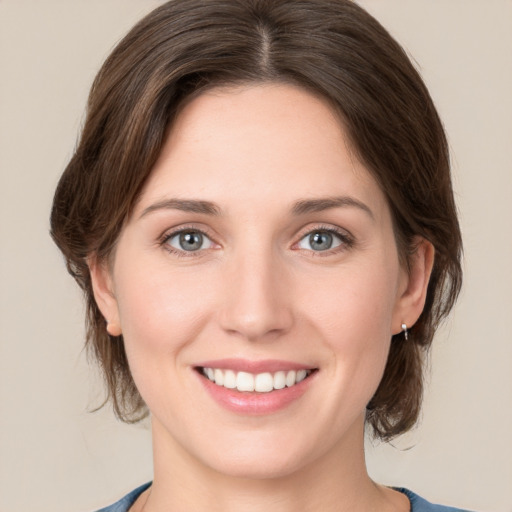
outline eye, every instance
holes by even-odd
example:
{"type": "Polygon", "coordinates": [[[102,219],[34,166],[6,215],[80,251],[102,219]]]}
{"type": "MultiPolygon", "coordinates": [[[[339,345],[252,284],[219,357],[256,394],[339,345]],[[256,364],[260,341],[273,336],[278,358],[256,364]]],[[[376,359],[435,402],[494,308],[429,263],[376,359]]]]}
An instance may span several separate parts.
{"type": "Polygon", "coordinates": [[[330,230],[320,229],[322,230],[316,230],[309,233],[298,242],[298,248],[303,249],[310,250],[318,252],[331,250],[347,242],[342,235],[330,230]]]}
{"type": "Polygon", "coordinates": [[[185,230],[169,235],[165,241],[166,244],[179,251],[195,252],[213,247],[213,242],[205,234],[200,231],[194,230],[185,230]]]}

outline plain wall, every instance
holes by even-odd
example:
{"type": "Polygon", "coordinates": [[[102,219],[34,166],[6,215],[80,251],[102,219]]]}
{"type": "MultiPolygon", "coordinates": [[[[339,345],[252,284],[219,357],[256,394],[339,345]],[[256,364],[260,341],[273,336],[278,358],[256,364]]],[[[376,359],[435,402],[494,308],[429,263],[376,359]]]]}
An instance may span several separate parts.
{"type": "MultiPolygon", "coordinates": [[[[83,308],[80,296],[48,234],[48,216],[56,182],[71,154],[81,123],[88,89],[99,66],[114,44],[143,15],[161,2],[151,0],[0,0],[0,213],[1,217],[0,418],[0,512],[56,512],[93,510],[111,502],[135,486],[152,479],[150,434],[144,427],[119,424],[107,408],[92,415],[86,410],[100,403],[102,394],[96,371],[88,366],[83,350],[83,308]]],[[[512,25],[511,0],[365,0],[361,1],[413,55],[443,117],[451,144],[455,186],[465,242],[465,285],[453,317],[436,338],[422,422],[419,428],[388,446],[367,444],[370,473],[382,483],[409,487],[431,500],[487,512],[512,512],[512,25]]]]}

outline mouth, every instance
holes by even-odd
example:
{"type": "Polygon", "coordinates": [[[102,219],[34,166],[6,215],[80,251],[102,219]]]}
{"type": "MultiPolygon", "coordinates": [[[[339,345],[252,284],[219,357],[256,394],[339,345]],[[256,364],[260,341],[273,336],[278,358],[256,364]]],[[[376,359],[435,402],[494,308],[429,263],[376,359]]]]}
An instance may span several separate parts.
{"type": "Polygon", "coordinates": [[[288,388],[292,388],[307,379],[314,373],[318,371],[316,368],[292,370],[281,370],[274,372],[270,372],[252,373],[244,371],[238,371],[207,366],[200,366],[195,368],[200,375],[219,387],[240,392],[259,393],[267,393],[288,388]]]}
{"type": "Polygon", "coordinates": [[[221,407],[233,413],[252,416],[258,416],[276,413],[289,407],[294,403],[298,403],[312,386],[316,376],[319,372],[319,368],[291,361],[279,360],[252,360],[236,358],[227,358],[200,362],[192,367],[206,393],[221,407]]]}

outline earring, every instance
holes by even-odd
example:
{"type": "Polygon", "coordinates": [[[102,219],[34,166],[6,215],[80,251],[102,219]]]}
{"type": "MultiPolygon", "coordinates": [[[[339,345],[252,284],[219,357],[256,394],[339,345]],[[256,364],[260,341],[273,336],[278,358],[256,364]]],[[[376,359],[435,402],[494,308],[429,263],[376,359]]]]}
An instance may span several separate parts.
{"type": "Polygon", "coordinates": [[[404,323],[403,322],[401,326],[403,333],[404,331],[404,336],[406,341],[408,341],[408,329],[406,324],[404,323]]]}
{"type": "Polygon", "coordinates": [[[106,331],[107,329],[108,334],[114,337],[120,336],[122,332],[121,328],[118,324],[111,322],[107,322],[106,331]]]}

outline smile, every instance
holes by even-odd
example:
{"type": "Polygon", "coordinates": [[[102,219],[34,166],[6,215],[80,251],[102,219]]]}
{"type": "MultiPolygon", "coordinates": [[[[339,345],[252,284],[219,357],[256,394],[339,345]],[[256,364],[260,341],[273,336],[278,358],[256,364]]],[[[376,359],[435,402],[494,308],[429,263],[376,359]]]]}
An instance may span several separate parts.
{"type": "Polygon", "coordinates": [[[220,406],[228,411],[243,415],[256,416],[276,413],[299,401],[304,394],[313,387],[319,373],[319,368],[295,362],[282,360],[253,360],[234,358],[203,361],[193,367],[203,388],[212,399],[220,406]]]}
{"type": "Polygon", "coordinates": [[[201,367],[199,369],[203,376],[218,386],[242,392],[247,392],[268,393],[274,391],[292,387],[301,382],[311,375],[314,370],[304,370],[306,369],[284,371],[268,372],[253,374],[248,372],[208,367],[201,367]]]}

